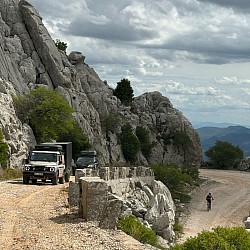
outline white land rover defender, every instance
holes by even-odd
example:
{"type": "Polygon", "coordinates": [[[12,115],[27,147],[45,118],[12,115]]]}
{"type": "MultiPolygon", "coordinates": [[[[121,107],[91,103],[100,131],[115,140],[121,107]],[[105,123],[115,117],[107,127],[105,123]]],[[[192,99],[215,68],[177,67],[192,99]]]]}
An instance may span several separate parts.
{"type": "Polygon", "coordinates": [[[59,183],[63,185],[64,181],[68,182],[70,178],[71,171],[72,171],[71,167],[72,159],[72,142],[58,142],[56,143],[47,143],[36,145],[34,150],[30,152],[29,157],[26,162],[25,166],[23,168],[23,183],[27,185],[31,179],[33,184],[37,183],[37,180],[41,179],[44,183],[47,180],[51,180],[52,184],[56,185],[59,183]]]}

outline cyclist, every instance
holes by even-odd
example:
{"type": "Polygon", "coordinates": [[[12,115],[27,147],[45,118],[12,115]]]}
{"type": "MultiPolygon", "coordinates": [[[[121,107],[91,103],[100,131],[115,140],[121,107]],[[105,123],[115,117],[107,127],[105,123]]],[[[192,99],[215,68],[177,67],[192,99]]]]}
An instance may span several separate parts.
{"type": "Polygon", "coordinates": [[[206,195],[207,206],[207,210],[211,210],[212,200],[214,200],[214,199],[211,193],[208,193],[207,197],[206,195]]]}

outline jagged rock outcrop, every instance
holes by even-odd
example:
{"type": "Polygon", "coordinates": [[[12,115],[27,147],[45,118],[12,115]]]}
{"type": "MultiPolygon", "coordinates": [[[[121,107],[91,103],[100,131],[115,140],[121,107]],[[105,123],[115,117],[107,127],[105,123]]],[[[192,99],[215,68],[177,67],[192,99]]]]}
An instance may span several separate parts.
{"type": "Polygon", "coordinates": [[[29,149],[28,146],[34,146],[36,143],[35,138],[31,129],[27,124],[21,124],[20,120],[16,116],[11,97],[15,95],[15,91],[12,85],[5,81],[0,78],[0,118],[1,116],[0,122],[0,126],[4,135],[6,143],[7,143],[9,148],[10,166],[22,166],[22,159],[25,159],[27,157],[27,153],[29,149]]]}
{"type": "MultiPolygon", "coordinates": [[[[85,63],[85,56],[79,52],[71,52],[68,57],[57,49],[50,35],[42,23],[42,19],[38,13],[26,0],[2,0],[0,4],[0,75],[1,79],[11,85],[14,90],[14,95],[20,95],[28,92],[35,87],[42,84],[58,91],[74,109],[74,115],[83,132],[87,135],[94,149],[98,151],[99,157],[102,164],[116,162],[125,163],[118,136],[121,130],[121,126],[128,122],[135,128],[140,125],[146,128],[149,132],[151,141],[155,143],[151,157],[146,159],[141,153],[138,157],[138,163],[142,164],[155,163],[176,163],[180,165],[200,165],[202,156],[200,143],[198,135],[188,120],[184,117],[182,113],[174,108],[168,99],[158,92],[146,93],[140,97],[135,97],[131,107],[125,107],[113,94],[113,90],[106,83],[101,80],[94,70],[85,63]],[[101,124],[101,117],[112,115],[116,116],[118,122],[115,132],[103,131],[101,124]],[[186,134],[189,143],[176,143],[173,135],[178,132],[186,134]]],[[[28,138],[26,126],[17,121],[20,131],[19,142],[10,139],[10,131],[14,131],[15,123],[8,124],[9,130],[7,127],[8,115],[2,115],[0,127],[10,148],[10,154],[14,157],[12,148],[18,148],[20,143],[26,144],[24,148],[28,149],[30,145],[24,138],[28,138]]],[[[19,153],[15,155],[19,160],[11,160],[12,166],[19,166],[25,153],[19,153]]],[[[11,95],[8,103],[12,106],[11,95]]]]}

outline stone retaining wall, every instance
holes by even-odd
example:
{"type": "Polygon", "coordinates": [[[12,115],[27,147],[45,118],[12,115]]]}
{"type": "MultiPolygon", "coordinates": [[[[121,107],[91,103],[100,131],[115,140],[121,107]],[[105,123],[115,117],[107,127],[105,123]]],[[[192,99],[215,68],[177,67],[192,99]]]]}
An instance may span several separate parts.
{"type": "Polygon", "coordinates": [[[166,244],[174,241],[175,237],[173,229],[175,218],[175,207],[169,190],[163,183],[156,181],[152,169],[140,166],[138,167],[109,167],[101,168],[99,172],[90,169],[76,170],[75,182],[70,182],[69,189],[69,201],[70,205],[78,206],[79,215],[87,221],[97,221],[100,227],[106,229],[116,229],[118,219],[125,215],[133,215],[145,225],[154,229],[166,244]]]}
{"type": "MultiPolygon", "coordinates": [[[[101,202],[99,195],[104,196],[104,200],[101,201],[107,200],[107,196],[104,192],[110,192],[116,195],[121,196],[126,193],[129,186],[131,182],[142,181],[147,184],[150,185],[154,178],[155,180],[153,170],[147,167],[140,166],[136,167],[104,167],[97,171],[90,169],[77,169],[75,173],[75,182],[70,182],[69,189],[69,204],[72,206],[79,206],[79,212],[85,219],[94,220],[94,215],[89,215],[90,211],[94,211],[96,208],[96,203],[101,202]]],[[[98,216],[95,218],[98,220],[98,216]]]]}

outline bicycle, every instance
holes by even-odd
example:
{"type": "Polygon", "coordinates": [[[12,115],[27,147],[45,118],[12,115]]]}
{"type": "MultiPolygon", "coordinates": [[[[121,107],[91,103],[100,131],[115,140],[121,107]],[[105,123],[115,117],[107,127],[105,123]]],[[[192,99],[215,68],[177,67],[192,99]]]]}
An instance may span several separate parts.
{"type": "Polygon", "coordinates": [[[211,209],[211,203],[209,202],[207,202],[207,211],[210,211],[211,209]]]}

